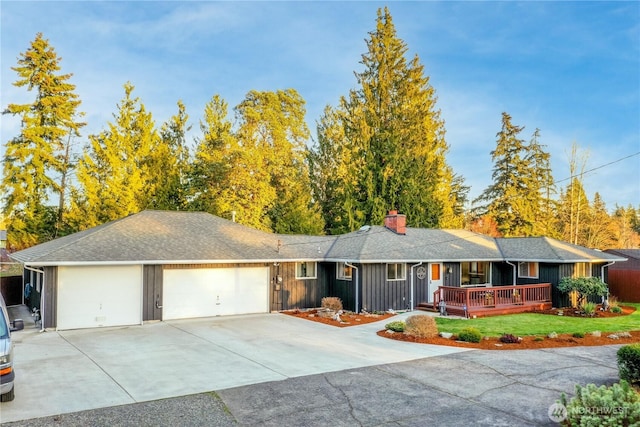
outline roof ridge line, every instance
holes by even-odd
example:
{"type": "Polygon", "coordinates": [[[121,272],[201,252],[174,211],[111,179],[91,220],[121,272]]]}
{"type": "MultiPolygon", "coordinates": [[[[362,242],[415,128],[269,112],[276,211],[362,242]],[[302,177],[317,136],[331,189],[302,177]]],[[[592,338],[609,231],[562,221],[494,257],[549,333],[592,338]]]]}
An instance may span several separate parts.
{"type": "MultiPolygon", "coordinates": [[[[544,240],[549,246],[551,250],[555,255],[557,260],[562,260],[562,258],[556,250],[549,240],[550,239],[546,236],[541,236],[544,240]]],[[[572,243],[566,242],[572,245],[573,245],[572,243]]],[[[587,249],[589,248],[584,247],[587,249]]]]}

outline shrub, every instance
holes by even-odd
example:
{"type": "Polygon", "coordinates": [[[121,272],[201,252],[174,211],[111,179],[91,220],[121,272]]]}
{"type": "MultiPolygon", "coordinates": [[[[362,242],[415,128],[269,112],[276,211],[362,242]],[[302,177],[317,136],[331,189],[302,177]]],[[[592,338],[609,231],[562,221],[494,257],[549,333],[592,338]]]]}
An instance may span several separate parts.
{"type": "Polygon", "coordinates": [[[582,309],[585,314],[586,315],[591,317],[595,315],[596,309],[596,304],[592,302],[587,302],[582,305],[582,309]]]}
{"type": "Polygon", "coordinates": [[[584,338],[585,334],[582,332],[576,332],[571,335],[575,338],[584,338]]]}
{"type": "Polygon", "coordinates": [[[426,315],[414,315],[406,318],[406,324],[405,333],[419,337],[429,338],[438,336],[438,330],[435,319],[433,317],[426,315]]]}
{"type": "Polygon", "coordinates": [[[458,339],[462,341],[476,343],[480,342],[482,338],[482,335],[478,329],[472,327],[470,328],[466,328],[458,333],[458,339]]]}
{"type": "Polygon", "coordinates": [[[558,290],[564,293],[568,293],[574,291],[578,293],[578,306],[581,307],[587,302],[587,298],[590,296],[606,295],[608,291],[607,285],[597,277],[576,277],[578,278],[565,277],[558,283],[558,290]]]}
{"type": "Polygon", "coordinates": [[[614,384],[610,387],[602,386],[597,388],[595,384],[589,384],[584,387],[576,384],[576,395],[567,403],[566,396],[563,392],[560,402],[566,407],[567,417],[565,421],[568,425],[577,426],[633,426],[640,422],[640,396],[629,385],[626,381],[622,380],[619,384],[614,384]]]}
{"type": "Polygon", "coordinates": [[[615,309],[620,308],[620,305],[617,297],[612,295],[611,294],[608,298],[608,302],[610,310],[612,311],[615,309]]]}
{"type": "Polygon", "coordinates": [[[339,311],[343,309],[343,307],[341,299],[337,297],[324,297],[321,301],[321,307],[329,309],[335,311],[339,311]]]}
{"type": "Polygon", "coordinates": [[[620,378],[636,385],[640,385],[640,343],[636,343],[621,347],[617,352],[617,359],[620,378]]]}
{"type": "Polygon", "coordinates": [[[510,334],[503,334],[499,339],[500,342],[505,343],[517,343],[521,342],[521,339],[518,337],[514,335],[510,334]]]}
{"type": "Polygon", "coordinates": [[[405,322],[401,321],[393,321],[385,325],[385,329],[390,330],[396,332],[404,332],[406,327],[406,326],[405,322]]]}
{"type": "Polygon", "coordinates": [[[623,310],[622,309],[620,306],[614,306],[610,308],[610,311],[613,313],[619,314],[622,313],[623,310]]]}
{"type": "Polygon", "coordinates": [[[535,336],[534,341],[541,342],[539,341],[544,341],[544,338],[542,337],[538,337],[540,336],[536,337],[535,336]]]}

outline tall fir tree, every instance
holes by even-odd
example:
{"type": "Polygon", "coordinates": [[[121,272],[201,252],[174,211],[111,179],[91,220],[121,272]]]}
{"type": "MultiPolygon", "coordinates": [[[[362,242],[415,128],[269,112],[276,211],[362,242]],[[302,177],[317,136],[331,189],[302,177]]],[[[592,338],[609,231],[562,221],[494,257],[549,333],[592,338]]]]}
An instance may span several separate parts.
{"type": "Polygon", "coordinates": [[[545,198],[545,193],[550,193],[553,184],[549,164],[549,156],[538,142],[539,130],[535,131],[531,141],[528,145],[520,136],[524,128],[513,124],[511,116],[503,111],[501,131],[497,133],[496,148],[491,153],[494,166],[492,175],[493,181],[474,202],[482,204],[476,209],[480,216],[489,215],[496,221],[498,230],[504,237],[540,235],[543,228],[536,229],[536,224],[549,209],[549,198],[545,198]]]}
{"type": "Polygon", "coordinates": [[[612,218],[607,211],[606,206],[599,193],[596,192],[594,196],[593,201],[585,222],[585,246],[592,248],[604,250],[617,247],[616,230],[614,222],[612,218]]]}
{"type": "Polygon", "coordinates": [[[550,154],[545,151],[545,146],[539,143],[540,135],[540,130],[536,129],[527,147],[527,153],[524,160],[528,163],[530,173],[527,188],[533,213],[533,218],[532,235],[539,236],[558,237],[556,218],[557,203],[554,198],[556,194],[556,190],[550,163],[550,154]]]}
{"type": "Polygon", "coordinates": [[[436,106],[436,94],[417,56],[410,60],[406,60],[407,46],[397,35],[390,12],[387,8],[378,10],[376,27],[366,42],[368,50],[362,57],[363,72],[355,73],[359,87],[340,100],[340,105],[335,111],[327,110],[318,127],[318,144],[312,157],[314,177],[342,189],[340,205],[329,200],[332,196],[328,191],[317,188],[315,196],[322,206],[328,232],[351,231],[365,224],[381,224],[389,209],[397,209],[407,215],[408,225],[422,227],[446,227],[462,225],[462,208],[468,188],[460,184],[462,177],[456,177],[444,159],[449,147],[445,140],[444,123],[436,106]],[[336,177],[329,177],[333,168],[346,172],[340,183],[336,177]],[[342,154],[335,162],[350,162],[342,165],[322,157],[337,152],[342,154]]]}
{"type": "Polygon", "coordinates": [[[124,84],[125,96],[118,106],[119,110],[114,116],[114,122],[108,124],[108,129],[89,137],[89,144],[78,164],[76,175],[79,186],[74,192],[72,216],[76,229],[85,229],[138,212],[152,205],[152,198],[155,193],[157,181],[153,179],[156,174],[152,155],[159,145],[160,139],[152,117],[138,98],[132,95],[134,87],[131,83],[124,84]]]}
{"type": "Polygon", "coordinates": [[[215,95],[205,106],[204,117],[199,124],[202,135],[198,140],[191,176],[192,209],[206,211],[215,215],[230,219],[236,216],[242,224],[266,230],[271,229],[262,222],[264,210],[275,199],[275,193],[269,184],[262,159],[239,144],[231,122],[228,118],[228,104],[219,95],[215,95]]]}
{"type": "Polygon", "coordinates": [[[190,129],[186,109],[182,101],[177,101],[178,112],[162,125],[159,142],[155,149],[150,152],[149,159],[150,187],[155,189],[146,207],[150,209],[169,210],[186,210],[188,206],[188,176],[190,165],[190,157],[189,148],[186,143],[186,134],[190,129]]]}
{"type": "Polygon", "coordinates": [[[15,87],[23,87],[35,93],[35,100],[25,104],[10,104],[2,113],[18,116],[21,120],[20,134],[7,142],[3,162],[2,190],[3,214],[6,220],[10,245],[17,249],[46,241],[56,237],[63,226],[65,210],[66,178],[72,165],[68,147],[71,138],[79,136],[80,130],[85,124],[79,120],[83,113],[79,112],[80,100],[75,92],[76,86],[69,82],[73,74],[61,74],[60,58],[42,33],[38,33],[28,49],[20,55],[17,66],[12,68],[18,75],[18,80],[13,83],[15,87]],[[49,198],[58,196],[57,207],[49,198]]]}
{"type": "Polygon", "coordinates": [[[239,124],[238,133],[239,142],[245,150],[252,151],[263,160],[265,171],[269,177],[269,182],[275,193],[275,198],[271,204],[265,206],[263,222],[277,233],[308,234],[320,234],[324,230],[320,212],[311,197],[311,188],[307,158],[308,152],[306,145],[310,135],[305,120],[306,111],[304,100],[294,89],[266,92],[250,91],[245,98],[236,108],[236,112],[239,124]]]}

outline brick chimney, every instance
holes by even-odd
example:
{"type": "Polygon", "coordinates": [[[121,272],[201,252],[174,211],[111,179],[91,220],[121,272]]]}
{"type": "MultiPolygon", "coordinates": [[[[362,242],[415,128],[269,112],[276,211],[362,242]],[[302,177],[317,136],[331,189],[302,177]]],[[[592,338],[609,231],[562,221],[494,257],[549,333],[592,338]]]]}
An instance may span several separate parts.
{"type": "Polygon", "coordinates": [[[402,214],[398,214],[397,210],[390,210],[388,214],[385,217],[384,226],[397,234],[406,235],[406,215],[402,214]]]}

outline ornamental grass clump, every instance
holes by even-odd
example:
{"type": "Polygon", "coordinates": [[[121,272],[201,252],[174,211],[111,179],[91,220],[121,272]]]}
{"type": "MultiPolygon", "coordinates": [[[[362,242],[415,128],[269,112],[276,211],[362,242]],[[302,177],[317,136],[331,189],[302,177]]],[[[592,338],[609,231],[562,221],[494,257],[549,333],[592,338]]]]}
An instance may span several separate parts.
{"type": "Polygon", "coordinates": [[[321,301],[321,306],[322,308],[326,308],[333,311],[339,311],[343,309],[343,307],[341,299],[337,297],[324,297],[321,301]]]}
{"type": "Polygon", "coordinates": [[[438,336],[438,330],[436,322],[434,318],[430,316],[426,315],[414,315],[407,318],[406,321],[405,333],[411,335],[418,337],[425,338],[430,338],[438,336]]]}
{"type": "Polygon", "coordinates": [[[472,327],[464,329],[458,333],[458,340],[466,342],[478,343],[482,340],[482,335],[478,329],[472,327]]]}
{"type": "Polygon", "coordinates": [[[596,310],[596,304],[592,302],[587,302],[582,305],[582,310],[586,316],[594,317],[596,310]]]}

